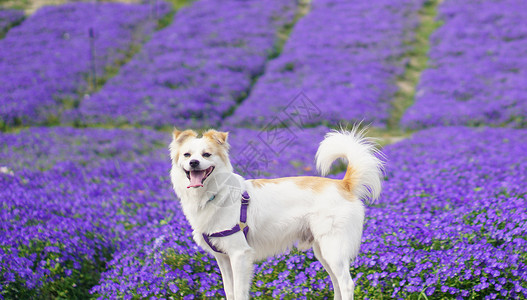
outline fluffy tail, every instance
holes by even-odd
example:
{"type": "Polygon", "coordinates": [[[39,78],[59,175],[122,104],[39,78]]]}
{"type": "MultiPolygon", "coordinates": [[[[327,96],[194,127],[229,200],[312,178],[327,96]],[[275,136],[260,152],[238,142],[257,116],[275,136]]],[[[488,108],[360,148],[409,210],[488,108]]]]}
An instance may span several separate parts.
{"type": "Polygon", "coordinates": [[[384,155],[375,147],[376,143],[371,139],[363,136],[366,129],[358,131],[358,127],[354,127],[350,132],[343,129],[326,134],[325,139],[321,142],[316,155],[316,163],[318,171],[324,176],[329,172],[333,162],[339,158],[346,159],[348,164],[346,173],[343,179],[343,185],[346,190],[361,199],[373,202],[379,197],[381,191],[384,166],[384,155]]]}

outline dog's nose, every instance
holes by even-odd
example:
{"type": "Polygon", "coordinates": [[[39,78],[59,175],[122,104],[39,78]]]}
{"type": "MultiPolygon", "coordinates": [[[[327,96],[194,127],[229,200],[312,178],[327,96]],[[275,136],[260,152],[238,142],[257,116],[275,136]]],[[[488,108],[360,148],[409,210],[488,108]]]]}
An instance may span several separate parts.
{"type": "Polygon", "coordinates": [[[190,166],[190,167],[195,168],[200,165],[198,164],[201,163],[197,160],[192,160],[189,162],[190,166]]]}

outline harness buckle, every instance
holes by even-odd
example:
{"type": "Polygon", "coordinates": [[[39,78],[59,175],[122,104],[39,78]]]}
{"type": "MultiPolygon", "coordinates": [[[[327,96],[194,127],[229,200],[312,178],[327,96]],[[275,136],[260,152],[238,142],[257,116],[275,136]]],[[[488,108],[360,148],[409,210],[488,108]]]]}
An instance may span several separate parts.
{"type": "Polygon", "coordinates": [[[240,230],[242,230],[242,231],[248,226],[246,222],[239,222],[240,230]]]}

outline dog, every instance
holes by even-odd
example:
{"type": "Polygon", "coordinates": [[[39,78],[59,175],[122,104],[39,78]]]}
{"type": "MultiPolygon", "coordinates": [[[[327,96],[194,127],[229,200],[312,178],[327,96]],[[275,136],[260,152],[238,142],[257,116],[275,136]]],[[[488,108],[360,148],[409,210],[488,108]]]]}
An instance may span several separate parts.
{"type": "Polygon", "coordinates": [[[286,251],[294,246],[302,250],[313,248],[315,256],[328,272],[334,287],[334,299],[353,299],[354,283],[350,274],[350,264],[358,254],[361,242],[365,211],[363,201],[373,201],[379,197],[382,186],[384,156],[376,147],[375,143],[356,128],[349,130],[334,131],[327,133],[316,154],[316,167],[323,177],[330,171],[332,163],[338,159],[347,160],[347,170],[342,180],[309,176],[268,179],[245,179],[234,173],[229,157],[228,133],[210,129],[200,136],[196,131],[174,129],[172,142],[169,147],[172,164],[170,175],[174,190],[181,202],[181,207],[193,230],[193,238],[198,245],[215,257],[221,272],[226,298],[235,300],[248,299],[253,273],[254,262],[286,251]]]}

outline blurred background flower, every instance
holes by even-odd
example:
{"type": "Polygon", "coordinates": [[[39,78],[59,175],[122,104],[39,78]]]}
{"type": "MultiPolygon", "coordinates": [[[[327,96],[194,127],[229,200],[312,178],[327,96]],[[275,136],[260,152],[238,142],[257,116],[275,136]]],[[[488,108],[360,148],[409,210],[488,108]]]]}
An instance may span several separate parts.
{"type": "MultiPolygon", "coordinates": [[[[237,172],[248,178],[315,175],[314,156],[319,143],[328,130],[355,123],[372,124],[369,135],[378,138],[387,159],[384,190],[380,200],[368,207],[361,253],[351,266],[357,299],[523,299],[527,297],[526,209],[527,153],[526,105],[527,9],[525,0],[454,1],[418,0],[330,0],[292,1],[209,0],[133,1],[0,0],[0,299],[197,299],[225,297],[215,260],[192,242],[192,231],[181,210],[168,178],[170,163],[167,150],[173,126],[203,129],[213,126],[230,132],[231,158],[237,172]]],[[[311,251],[292,251],[257,264],[251,295],[257,299],[322,299],[334,296],[330,279],[311,251]]],[[[329,176],[341,179],[346,166],[337,163],[329,176]]]]}

